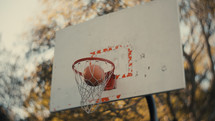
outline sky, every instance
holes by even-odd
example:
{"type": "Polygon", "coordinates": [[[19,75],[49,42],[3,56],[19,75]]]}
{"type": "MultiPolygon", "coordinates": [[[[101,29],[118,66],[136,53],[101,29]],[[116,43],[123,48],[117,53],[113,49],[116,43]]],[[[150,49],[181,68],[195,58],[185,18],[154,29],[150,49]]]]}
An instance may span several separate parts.
{"type": "MultiPolygon", "coordinates": [[[[11,52],[16,55],[24,57],[25,53],[24,54],[23,49],[27,49],[26,42],[26,40],[22,39],[21,36],[23,32],[27,31],[30,26],[31,23],[30,18],[35,17],[40,10],[38,0],[0,0],[0,48],[0,52],[3,48],[11,52]]],[[[8,102],[4,105],[9,105],[13,112],[20,118],[25,118],[27,115],[25,111],[21,108],[20,107],[15,105],[11,106],[10,103],[11,99],[10,98],[6,99],[7,98],[3,99],[0,99],[1,101],[8,102]]],[[[16,57],[10,57],[10,56],[6,54],[5,57],[1,55],[0,60],[5,59],[5,61],[12,60],[16,57]]],[[[26,89],[30,90],[31,86],[27,87],[25,86],[26,89]]],[[[4,95],[9,97],[11,97],[6,94],[4,95]]],[[[23,69],[19,70],[19,71],[23,71],[23,69]]]]}
{"type": "MultiPolygon", "coordinates": [[[[2,44],[7,47],[9,48],[13,47],[14,43],[22,33],[25,29],[27,29],[30,21],[28,20],[38,12],[38,0],[0,0],[0,29],[2,44]]],[[[19,41],[20,43],[22,42],[20,41],[19,41]]]]}

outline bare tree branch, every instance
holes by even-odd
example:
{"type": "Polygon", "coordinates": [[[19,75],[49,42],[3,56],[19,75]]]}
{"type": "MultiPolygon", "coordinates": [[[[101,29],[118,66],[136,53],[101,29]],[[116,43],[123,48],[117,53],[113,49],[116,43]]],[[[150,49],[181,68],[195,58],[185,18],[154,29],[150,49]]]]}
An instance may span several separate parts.
{"type": "Polygon", "coordinates": [[[170,114],[171,113],[173,117],[173,121],[178,121],[177,116],[176,118],[176,114],[171,103],[169,91],[167,94],[167,103],[170,110],[170,114]]]}

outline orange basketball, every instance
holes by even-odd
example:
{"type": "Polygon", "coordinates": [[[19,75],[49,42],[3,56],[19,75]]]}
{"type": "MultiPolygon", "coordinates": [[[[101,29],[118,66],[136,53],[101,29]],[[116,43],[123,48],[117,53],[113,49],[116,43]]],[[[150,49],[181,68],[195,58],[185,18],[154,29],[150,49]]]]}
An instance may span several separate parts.
{"type": "Polygon", "coordinates": [[[84,75],[85,81],[88,85],[92,86],[96,86],[101,83],[104,79],[105,77],[105,73],[104,71],[100,66],[92,64],[92,65],[89,66],[84,69],[84,75]]]}

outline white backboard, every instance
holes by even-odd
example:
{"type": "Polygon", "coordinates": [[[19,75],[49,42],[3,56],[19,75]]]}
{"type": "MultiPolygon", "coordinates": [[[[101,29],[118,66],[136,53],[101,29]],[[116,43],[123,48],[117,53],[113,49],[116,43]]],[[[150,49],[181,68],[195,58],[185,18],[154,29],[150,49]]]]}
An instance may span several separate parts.
{"type": "Polygon", "coordinates": [[[183,67],[181,42],[180,44],[178,5],[176,0],[157,0],[131,8],[126,9],[103,16],[75,26],[68,27],[57,32],[56,37],[56,44],[54,60],[52,81],[51,90],[51,94],[50,111],[57,111],[71,108],[80,107],[80,103],[81,97],[78,90],[72,69],[72,65],[76,60],[87,57],[101,57],[113,61],[116,67],[115,73],[117,76],[117,88],[109,91],[104,91],[102,95],[102,102],[106,102],[116,100],[156,93],[180,89],[185,87],[184,72],[183,67]]]}

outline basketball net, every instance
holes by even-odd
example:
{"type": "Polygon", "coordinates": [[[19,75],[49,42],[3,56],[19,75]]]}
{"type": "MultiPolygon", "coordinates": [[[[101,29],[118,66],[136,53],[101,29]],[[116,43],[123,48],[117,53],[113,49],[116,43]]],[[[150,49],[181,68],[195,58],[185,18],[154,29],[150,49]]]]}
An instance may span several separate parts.
{"type": "Polygon", "coordinates": [[[84,110],[88,113],[91,113],[95,111],[98,107],[101,102],[102,102],[101,99],[102,92],[103,92],[106,85],[114,72],[115,67],[113,63],[108,60],[99,58],[95,58],[88,60],[90,58],[83,58],[85,59],[81,59],[75,62],[73,66],[73,69],[75,73],[75,78],[81,98],[80,104],[83,110],[84,110]],[[97,84],[96,86],[91,86],[91,84],[85,82],[91,82],[90,79],[85,80],[83,72],[89,65],[93,65],[90,70],[91,78],[95,80],[97,84]],[[95,65],[100,66],[104,71],[105,72],[104,75],[101,75],[102,79],[102,81],[94,77],[95,65]]]}

